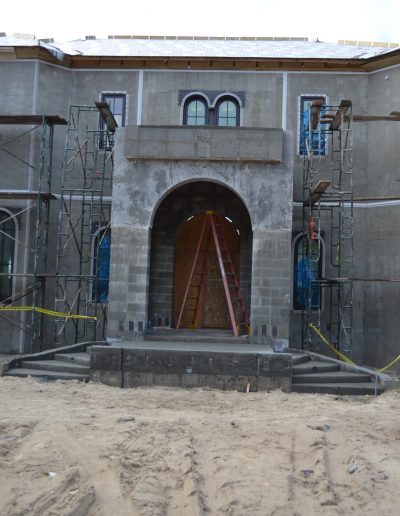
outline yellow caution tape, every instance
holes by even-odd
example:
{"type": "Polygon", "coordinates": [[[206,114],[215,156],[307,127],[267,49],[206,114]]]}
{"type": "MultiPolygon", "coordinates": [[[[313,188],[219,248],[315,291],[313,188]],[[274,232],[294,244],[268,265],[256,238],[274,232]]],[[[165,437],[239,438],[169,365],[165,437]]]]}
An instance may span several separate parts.
{"type": "Polygon", "coordinates": [[[13,306],[7,305],[9,306],[0,306],[0,310],[7,311],[33,311],[56,317],[58,316],[62,317],[66,317],[76,319],[86,319],[97,320],[97,316],[90,316],[67,313],[50,310],[38,307],[30,306],[13,306]]]}
{"type": "Polygon", "coordinates": [[[309,325],[317,334],[325,344],[327,344],[330,349],[344,361],[350,364],[355,365],[356,365],[352,360],[332,346],[326,339],[317,327],[311,323],[309,323],[309,325]]]}
{"type": "Polygon", "coordinates": [[[393,365],[398,361],[400,360],[400,356],[399,354],[396,358],[387,365],[382,368],[376,370],[379,372],[383,372],[387,369],[393,365]]]}
{"type": "MultiPolygon", "coordinates": [[[[324,343],[328,345],[331,350],[338,355],[341,359],[350,364],[355,365],[357,365],[355,363],[351,361],[348,357],[339,351],[337,350],[327,341],[318,328],[311,323],[309,323],[309,325],[318,335],[324,343]]],[[[397,357],[388,364],[382,368],[378,369],[374,369],[378,372],[383,372],[400,360],[400,355],[397,356],[397,357]]]]}

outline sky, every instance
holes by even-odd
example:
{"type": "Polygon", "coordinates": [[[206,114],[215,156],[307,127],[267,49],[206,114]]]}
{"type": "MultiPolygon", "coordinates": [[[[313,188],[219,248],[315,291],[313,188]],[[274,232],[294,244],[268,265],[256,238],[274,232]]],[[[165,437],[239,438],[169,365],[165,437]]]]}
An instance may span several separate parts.
{"type": "Polygon", "coordinates": [[[72,40],[95,34],[97,38],[113,35],[251,36],[269,36],[306,37],[323,41],[335,42],[341,39],[363,41],[400,42],[400,0],[333,0],[329,3],[325,1],[293,0],[182,0],[123,0],[114,1],[110,0],[57,0],[20,0],[15,3],[9,1],[4,3],[0,19],[0,32],[5,32],[10,36],[16,33],[33,34],[38,38],[52,37],[56,40],[72,40]]]}

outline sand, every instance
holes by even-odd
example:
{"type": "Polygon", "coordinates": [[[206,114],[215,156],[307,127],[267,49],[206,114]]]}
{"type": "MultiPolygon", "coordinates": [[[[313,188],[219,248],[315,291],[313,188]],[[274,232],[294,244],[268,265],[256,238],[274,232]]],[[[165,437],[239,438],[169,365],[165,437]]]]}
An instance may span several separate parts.
{"type": "Polygon", "coordinates": [[[5,516],[120,515],[277,515],[399,515],[400,457],[400,392],[392,391],[377,397],[338,397],[327,395],[286,394],[279,391],[249,394],[198,389],[144,388],[122,390],[97,384],[66,381],[49,382],[3,377],[0,381],[0,514],[5,516]]]}

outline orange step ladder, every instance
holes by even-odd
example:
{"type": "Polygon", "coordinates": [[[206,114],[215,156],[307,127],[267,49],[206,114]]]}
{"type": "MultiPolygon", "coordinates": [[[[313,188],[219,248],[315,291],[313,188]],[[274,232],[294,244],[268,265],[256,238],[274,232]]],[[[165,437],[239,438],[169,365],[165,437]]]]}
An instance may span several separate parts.
{"type": "Polygon", "coordinates": [[[177,330],[181,325],[184,312],[189,319],[188,323],[194,326],[199,312],[201,294],[204,286],[207,269],[207,261],[213,242],[216,250],[219,268],[221,273],[232,328],[235,336],[239,336],[240,327],[244,326],[246,331],[249,331],[250,325],[249,319],[240,291],[238,280],[222,229],[221,216],[214,211],[209,210],[206,214],[202,227],[199,240],[197,244],[194,258],[184,295],[176,326],[177,330]],[[206,238],[206,247],[202,249],[202,244],[206,238]]]}

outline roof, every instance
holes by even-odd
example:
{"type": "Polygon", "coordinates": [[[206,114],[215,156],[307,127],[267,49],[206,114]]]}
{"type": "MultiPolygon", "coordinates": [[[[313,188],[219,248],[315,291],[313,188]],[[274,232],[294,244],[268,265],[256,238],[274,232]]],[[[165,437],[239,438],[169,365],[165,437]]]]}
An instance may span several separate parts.
{"type": "Polygon", "coordinates": [[[44,42],[30,38],[11,37],[3,36],[0,40],[0,47],[43,46],[55,55],[60,51],[64,54],[72,56],[80,55],[84,56],[133,57],[179,57],[198,58],[202,57],[211,58],[255,58],[263,59],[267,58],[298,59],[349,59],[364,60],[382,55],[394,50],[393,45],[379,46],[375,44],[366,45],[356,44],[339,44],[295,39],[279,40],[273,40],[266,38],[207,38],[137,37],[110,37],[106,39],[88,39],[69,41],[44,42]]]}

